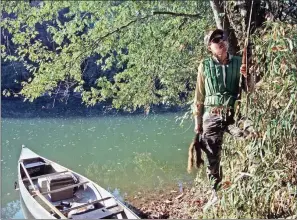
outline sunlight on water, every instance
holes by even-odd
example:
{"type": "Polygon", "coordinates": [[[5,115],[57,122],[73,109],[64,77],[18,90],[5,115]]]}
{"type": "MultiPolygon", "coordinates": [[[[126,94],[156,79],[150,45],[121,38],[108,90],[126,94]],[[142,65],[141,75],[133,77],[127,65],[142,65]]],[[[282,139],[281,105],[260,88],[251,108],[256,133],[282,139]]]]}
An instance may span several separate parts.
{"type": "Polygon", "coordinates": [[[187,174],[186,169],[188,146],[193,136],[192,122],[187,121],[182,128],[179,124],[174,118],[182,114],[167,113],[169,114],[151,115],[146,118],[142,115],[122,116],[55,118],[24,118],[20,119],[6,118],[2,119],[2,156],[1,160],[2,174],[2,192],[1,197],[4,216],[19,218],[19,214],[8,211],[11,203],[18,200],[18,193],[14,192],[13,184],[17,179],[17,163],[22,144],[41,155],[88,177],[104,187],[108,188],[112,191],[116,190],[116,194],[134,193],[140,188],[152,188],[166,184],[174,184],[178,186],[179,181],[192,180],[193,176],[187,174]]]}
{"type": "Polygon", "coordinates": [[[6,204],[4,208],[3,207],[1,211],[2,215],[1,217],[4,219],[23,219],[25,218],[21,209],[21,207],[20,200],[14,200],[16,201],[12,201],[6,204]]]}

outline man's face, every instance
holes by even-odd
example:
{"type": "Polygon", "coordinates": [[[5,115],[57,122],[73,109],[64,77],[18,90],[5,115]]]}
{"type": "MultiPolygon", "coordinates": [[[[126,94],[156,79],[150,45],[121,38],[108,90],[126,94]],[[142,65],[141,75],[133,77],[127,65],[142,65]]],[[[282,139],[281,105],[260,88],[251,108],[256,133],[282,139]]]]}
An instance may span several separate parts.
{"type": "Polygon", "coordinates": [[[228,43],[222,35],[216,35],[211,41],[208,47],[209,49],[212,53],[213,54],[217,56],[220,56],[226,53],[227,53],[228,49],[228,43]]]}

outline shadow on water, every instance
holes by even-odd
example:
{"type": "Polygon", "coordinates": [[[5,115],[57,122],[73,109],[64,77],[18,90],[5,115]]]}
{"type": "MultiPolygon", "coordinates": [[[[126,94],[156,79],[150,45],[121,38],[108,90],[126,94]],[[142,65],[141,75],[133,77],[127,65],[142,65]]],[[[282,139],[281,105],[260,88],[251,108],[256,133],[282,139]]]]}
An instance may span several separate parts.
{"type": "MultiPolygon", "coordinates": [[[[81,99],[75,98],[70,98],[66,101],[61,101],[50,98],[46,98],[42,97],[37,99],[33,102],[25,101],[25,102],[19,98],[5,98],[1,97],[1,117],[4,118],[64,118],[87,117],[110,116],[122,115],[120,116],[129,115],[144,115],[144,111],[140,109],[132,113],[130,113],[119,110],[114,109],[110,107],[110,103],[105,103],[97,104],[94,106],[87,106],[82,103],[81,99]]],[[[182,108],[176,107],[166,107],[156,107],[150,112],[155,113],[161,113],[176,112],[182,110],[182,108]]]]}

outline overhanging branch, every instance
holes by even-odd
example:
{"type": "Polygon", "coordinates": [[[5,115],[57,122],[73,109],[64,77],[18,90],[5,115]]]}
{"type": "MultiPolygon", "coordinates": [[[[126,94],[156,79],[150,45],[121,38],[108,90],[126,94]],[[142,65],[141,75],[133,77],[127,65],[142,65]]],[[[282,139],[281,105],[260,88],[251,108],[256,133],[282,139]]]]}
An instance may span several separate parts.
{"type": "Polygon", "coordinates": [[[120,27],[111,32],[108,33],[100,38],[99,37],[99,41],[98,43],[105,38],[117,32],[118,32],[134,23],[141,20],[146,19],[152,16],[153,15],[149,15],[144,17],[143,17],[136,19],[135,19],[120,27]]]}
{"type": "Polygon", "coordinates": [[[92,50],[91,54],[93,53],[95,49],[103,39],[108,37],[109,36],[126,28],[132,24],[138,21],[146,19],[152,16],[153,15],[149,15],[139,18],[133,20],[124,25],[119,27],[112,31],[104,35],[97,40],[92,46],[92,50]]]}
{"type": "Polygon", "coordinates": [[[138,21],[146,19],[153,16],[154,15],[168,15],[177,16],[190,17],[195,18],[199,18],[202,16],[199,14],[191,14],[179,13],[163,11],[154,11],[152,15],[148,15],[140,18],[135,19],[120,27],[111,32],[110,32],[103,36],[99,39],[99,42],[105,38],[115,33],[120,31],[125,28],[138,21]]]}
{"type": "MultiPolygon", "coordinates": [[[[179,13],[164,11],[155,11],[150,15],[149,15],[139,18],[137,18],[131,21],[124,25],[119,27],[112,31],[104,35],[97,40],[92,46],[92,51],[94,51],[94,50],[104,38],[106,38],[117,32],[119,32],[124,29],[131,25],[132,24],[138,22],[138,21],[146,19],[151,17],[155,15],[167,15],[184,17],[199,18],[201,18],[201,15],[199,14],[191,14],[179,13]]],[[[181,28],[180,26],[179,28],[181,28]]]]}
{"type": "Polygon", "coordinates": [[[155,11],[154,10],[153,15],[168,15],[177,16],[190,17],[197,18],[201,18],[201,15],[199,14],[193,14],[177,13],[173,12],[161,11],[155,11]]]}

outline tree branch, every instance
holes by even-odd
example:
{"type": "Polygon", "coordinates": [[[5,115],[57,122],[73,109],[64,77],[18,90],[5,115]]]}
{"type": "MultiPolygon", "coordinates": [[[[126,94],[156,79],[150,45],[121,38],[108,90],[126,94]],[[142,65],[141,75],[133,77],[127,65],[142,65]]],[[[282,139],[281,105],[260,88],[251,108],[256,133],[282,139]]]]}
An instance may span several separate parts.
{"type": "Polygon", "coordinates": [[[168,15],[177,16],[190,17],[197,18],[201,18],[201,15],[199,14],[193,14],[177,13],[173,12],[159,11],[155,11],[154,10],[153,15],[163,15],[161,14],[168,15]]]}
{"type": "Polygon", "coordinates": [[[134,23],[138,21],[146,19],[153,16],[154,15],[162,15],[160,14],[176,16],[192,17],[199,18],[202,16],[199,14],[188,14],[180,13],[161,11],[155,11],[154,10],[153,15],[149,15],[139,18],[137,18],[127,23],[127,24],[120,27],[111,32],[110,32],[103,36],[99,39],[99,42],[103,39],[115,33],[116,32],[118,32],[134,23]]]}
{"type": "Polygon", "coordinates": [[[151,17],[153,15],[149,15],[147,16],[135,19],[131,21],[125,25],[122,26],[114,30],[115,31],[110,32],[103,36],[99,38],[99,42],[96,43],[98,43],[105,38],[115,33],[116,32],[118,32],[123,29],[138,21],[151,17]]]}
{"type": "Polygon", "coordinates": [[[221,7],[220,0],[210,0],[210,3],[214,16],[217,28],[222,29],[223,29],[223,21],[219,14],[224,12],[223,8],[221,7]]]}
{"type": "Polygon", "coordinates": [[[109,36],[126,28],[132,24],[141,20],[143,20],[151,17],[154,15],[160,15],[164,14],[165,15],[180,16],[196,18],[201,18],[201,15],[199,14],[193,14],[177,13],[173,12],[159,11],[154,11],[152,15],[148,15],[140,18],[137,18],[118,28],[106,34],[101,37],[93,44],[92,49],[92,54],[94,50],[99,44],[103,39],[109,36]]]}

